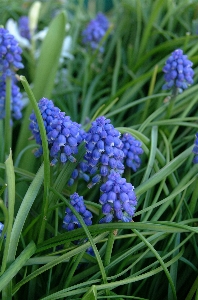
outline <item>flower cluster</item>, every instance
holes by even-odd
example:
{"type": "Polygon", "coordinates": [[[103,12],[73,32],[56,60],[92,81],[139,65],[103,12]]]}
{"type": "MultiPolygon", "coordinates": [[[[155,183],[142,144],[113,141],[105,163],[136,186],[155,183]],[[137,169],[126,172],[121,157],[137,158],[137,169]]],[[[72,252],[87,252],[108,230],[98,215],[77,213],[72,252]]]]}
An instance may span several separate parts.
{"type": "Polygon", "coordinates": [[[9,31],[3,28],[0,28],[0,119],[5,118],[5,110],[6,88],[6,79],[9,77],[11,80],[11,100],[10,98],[12,117],[18,120],[23,116],[21,112],[22,108],[22,96],[16,82],[15,74],[16,70],[23,68],[22,59],[21,55],[22,51],[14,37],[14,36],[9,33],[9,31]]]}
{"type": "Polygon", "coordinates": [[[137,171],[141,164],[141,160],[139,156],[143,153],[142,144],[139,140],[136,140],[133,136],[128,133],[124,133],[121,137],[121,142],[122,140],[123,146],[122,150],[124,153],[124,164],[125,164],[135,172],[137,171]]]}
{"type": "MultiPolygon", "coordinates": [[[[71,204],[78,213],[82,216],[84,223],[88,226],[92,225],[92,213],[88,210],[87,210],[85,205],[84,202],[83,197],[78,195],[78,193],[74,193],[74,194],[70,196],[70,202],[71,204]]],[[[69,231],[73,230],[74,229],[82,227],[79,221],[69,208],[66,208],[65,215],[63,222],[63,228],[69,231]]]]}
{"type": "Polygon", "coordinates": [[[124,166],[122,162],[124,157],[124,153],[122,149],[123,144],[120,138],[120,132],[116,130],[112,124],[111,124],[109,119],[106,119],[103,115],[92,122],[91,126],[85,137],[86,146],[86,153],[84,157],[85,161],[80,165],[82,172],[88,172],[91,176],[94,175],[92,178],[92,182],[91,186],[99,181],[101,177],[105,177],[109,174],[112,169],[119,173],[123,173],[124,169],[124,166]]]}
{"type": "Polygon", "coordinates": [[[14,36],[9,33],[8,30],[4,29],[5,28],[0,28],[0,72],[2,79],[6,79],[7,76],[11,76],[15,74],[15,71],[24,67],[21,61],[22,61],[21,52],[22,54],[22,49],[18,46],[18,42],[15,40],[14,36]]]}
{"type": "MultiPolygon", "coordinates": [[[[19,120],[22,116],[21,109],[22,111],[22,95],[19,88],[15,83],[14,77],[12,82],[11,89],[11,107],[12,117],[17,120],[19,120]]],[[[5,117],[5,108],[6,90],[6,83],[3,79],[2,82],[0,79],[0,119],[6,118],[5,117]]]]}
{"type": "Polygon", "coordinates": [[[194,72],[192,68],[193,63],[188,59],[186,55],[183,55],[183,51],[180,49],[178,49],[173,52],[167,60],[164,67],[163,68],[163,72],[165,73],[164,78],[166,82],[162,87],[164,90],[168,89],[177,88],[179,92],[181,92],[186,89],[187,89],[189,85],[193,84],[193,80],[194,72]]]}
{"type": "Polygon", "coordinates": [[[196,133],[195,137],[195,141],[194,145],[193,152],[195,155],[193,161],[193,163],[197,164],[198,162],[198,133],[196,133]]]}
{"type": "MultiPolygon", "coordinates": [[[[70,120],[70,117],[66,116],[58,107],[55,107],[52,101],[42,97],[38,104],[44,124],[51,157],[53,157],[51,164],[55,164],[59,158],[63,164],[68,160],[73,161],[76,159],[72,155],[77,153],[79,144],[85,140],[85,154],[83,159],[79,164],[78,169],[74,169],[67,185],[72,185],[74,181],[77,177],[82,177],[88,182],[92,176],[92,179],[88,186],[89,188],[100,181],[101,177],[106,181],[100,188],[102,194],[99,201],[102,205],[102,211],[105,216],[101,219],[100,223],[109,222],[116,220],[126,222],[131,221],[135,211],[135,207],[137,203],[134,187],[120,176],[124,171],[124,165],[123,163],[126,159],[126,164],[136,171],[141,162],[139,156],[143,151],[141,147],[141,143],[134,138],[129,134],[123,134],[122,139],[120,132],[114,128],[109,119],[101,116],[91,123],[90,129],[86,132],[82,130],[80,125],[70,120]]],[[[70,197],[72,206],[81,214],[86,225],[91,225],[92,214],[86,208],[83,201],[83,197],[75,193],[70,197]]],[[[38,158],[42,153],[42,143],[38,124],[34,111],[30,117],[30,129],[37,143],[41,147],[34,153],[38,158]]],[[[81,225],[70,209],[66,207],[66,214],[64,218],[63,227],[67,230],[73,230],[81,225]]]]}
{"type": "Polygon", "coordinates": [[[21,16],[18,21],[18,23],[20,35],[30,41],[31,39],[31,37],[29,25],[29,18],[26,16],[21,16]]]}
{"type": "Polygon", "coordinates": [[[118,172],[112,171],[108,176],[107,181],[101,185],[100,189],[102,193],[99,201],[102,205],[102,211],[105,216],[100,221],[100,223],[108,223],[114,220],[117,221],[130,222],[135,212],[135,206],[137,205],[137,201],[135,193],[134,188],[131,183],[127,183],[125,178],[122,178],[118,172]]]}
{"type": "MultiPolygon", "coordinates": [[[[53,159],[51,163],[53,165],[60,159],[61,163],[65,164],[68,160],[72,162],[76,161],[73,155],[77,154],[78,150],[78,145],[83,141],[84,135],[83,137],[84,132],[79,124],[75,122],[72,122],[69,116],[66,116],[64,112],[61,112],[59,108],[54,106],[54,103],[46,98],[42,98],[38,104],[44,123],[45,128],[47,136],[48,146],[49,144],[50,155],[53,159]]],[[[37,157],[41,156],[43,152],[41,138],[38,124],[34,111],[30,116],[30,120],[31,122],[29,128],[32,132],[33,136],[38,144],[41,145],[34,154],[37,157]]]]}
{"type": "MultiPolygon", "coordinates": [[[[98,13],[95,19],[92,19],[82,33],[83,41],[82,39],[83,43],[84,44],[94,50],[98,49],[100,43],[105,34],[109,27],[109,22],[107,18],[102,13],[98,13]]],[[[104,49],[103,45],[100,45],[100,52],[102,52],[105,50],[104,49]]]]}

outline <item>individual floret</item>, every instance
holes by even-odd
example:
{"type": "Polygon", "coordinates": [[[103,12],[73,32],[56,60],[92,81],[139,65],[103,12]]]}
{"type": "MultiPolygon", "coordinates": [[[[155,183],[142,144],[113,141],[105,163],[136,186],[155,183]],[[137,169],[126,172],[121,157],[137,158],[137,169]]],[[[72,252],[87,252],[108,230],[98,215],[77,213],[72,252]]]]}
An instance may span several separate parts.
{"type": "MultiPolygon", "coordinates": [[[[78,193],[74,193],[74,194],[70,196],[70,203],[74,208],[81,216],[83,219],[84,223],[88,226],[92,225],[92,213],[88,210],[86,208],[83,197],[78,195],[78,193]]],[[[63,228],[69,231],[82,227],[79,221],[69,208],[67,206],[65,213],[66,213],[64,218],[63,221],[63,228]]]]}
{"type": "MultiPolygon", "coordinates": [[[[84,44],[94,50],[98,49],[100,43],[105,34],[109,27],[109,22],[107,18],[102,13],[98,13],[95,19],[92,19],[82,33],[83,41],[82,39],[83,43],[84,44]]],[[[104,45],[100,45],[100,52],[103,52],[104,50],[104,45]]]]}
{"type": "MultiPolygon", "coordinates": [[[[52,157],[51,165],[55,165],[59,159],[64,165],[68,160],[72,162],[77,161],[73,155],[78,154],[78,148],[79,144],[83,141],[84,136],[84,132],[81,127],[81,125],[75,122],[71,121],[70,116],[65,116],[65,112],[61,112],[59,108],[54,106],[53,101],[46,98],[42,98],[38,104],[44,123],[45,128],[47,136],[48,146],[49,144],[50,157],[52,157]]],[[[42,145],[38,123],[34,112],[30,116],[30,120],[31,122],[29,127],[38,145],[42,145]]],[[[42,154],[42,146],[35,152],[35,156],[38,157],[42,154]]]]}
{"type": "Polygon", "coordinates": [[[179,92],[181,92],[186,89],[188,88],[188,86],[193,84],[193,80],[194,72],[192,68],[193,63],[188,59],[187,55],[183,55],[183,51],[180,49],[176,49],[167,60],[164,67],[163,68],[163,72],[165,73],[164,78],[166,82],[163,86],[162,89],[166,90],[174,88],[177,88],[179,92]]]}
{"type": "Polygon", "coordinates": [[[9,76],[9,77],[13,75],[15,71],[24,67],[21,61],[22,61],[22,57],[21,56],[22,50],[19,46],[17,41],[15,40],[14,36],[9,33],[8,30],[4,29],[5,28],[0,28],[0,76],[4,79],[9,76]]]}
{"type": "Polygon", "coordinates": [[[112,171],[108,176],[107,181],[101,185],[100,189],[102,193],[99,201],[102,205],[102,211],[105,216],[100,220],[100,223],[108,223],[114,221],[131,222],[133,216],[135,212],[135,208],[137,204],[137,199],[134,190],[134,188],[131,183],[127,183],[125,178],[122,178],[118,172],[112,171]]]}
{"type": "Polygon", "coordinates": [[[193,150],[192,150],[195,155],[193,161],[193,163],[198,164],[198,133],[196,133],[195,137],[195,141],[193,150]]]}
{"type": "Polygon", "coordinates": [[[140,155],[143,153],[142,144],[140,141],[135,139],[132,135],[128,133],[124,133],[121,137],[121,140],[123,144],[122,152],[123,151],[125,156],[124,159],[124,164],[125,164],[135,172],[136,172],[139,167],[140,167],[141,163],[140,155]]]}

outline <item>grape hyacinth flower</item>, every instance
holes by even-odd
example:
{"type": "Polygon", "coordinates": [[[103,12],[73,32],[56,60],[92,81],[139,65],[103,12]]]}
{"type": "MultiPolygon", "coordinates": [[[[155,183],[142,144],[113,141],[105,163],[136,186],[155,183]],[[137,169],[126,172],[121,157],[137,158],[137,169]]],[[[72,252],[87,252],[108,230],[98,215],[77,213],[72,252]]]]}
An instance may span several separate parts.
{"type": "Polygon", "coordinates": [[[28,16],[21,16],[18,21],[19,31],[20,35],[30,41],[31,39],[31,37],[29,25],[29,20],[28,16]]]}
{"type": "MultiPolygon", "coordinates": [[[[83,219],[84,223],[88,226],[92,225],[92,213],[88,210],[86,208],[83,197],[78,195],[78,193],[74,193],[74,194],[70,196],[70,202],[71,204],[78,213],[80,214],[83,219]]],[[[63,228],[69,231],[82,227],[79,221],[69,208],[67,207],[65,212],[66,214],[63,220],[63,228]]]]}
{"type": "Polygon", "coordinates": [[[193,161],[194,164],[198,164],[198,133],[196,133],[195,137],[195,141],[193,150],[192,151],[195,155],[193,161]]]}
{"type": "MultiPolygon", "coordinates": [[[[16,84],[15,80],[13,77],[11,84],[11,109],[12,117],[16,120],[18,120],[22,118],[22,114],[21,111],[23,106],[22,99],[22,95],[19,88],[16,84]]],[[[1,80],[1,77],[0,79],[0,119],[6,118],[5,117],[5,108],[6,90],[6,82],[5,80],[1,80]]]]}
{"type": "Polygon", "coordinates": [[[192,68],[193,63],[188,59],[187,55],[183,55],[183,51],[180,49],[176,49],[178,50],[173,51],[169,58],[167,60],[164,67],[163,68],[163,72],[165,73],[164,78],[166,82],[163,86],[162,89],[167,90],[172,89],[176,89],[179,93],[183,92],[183,90],[187,89],[189,85],[193,84],[193,80],[194,72],[192,68]]]}
{"type": "MultiPolygon", "coordinates": [[[[92,19],[82,33],[83,41],[82,39],[83,44],[89,47],[94,50],[98,49],[100,43],[105,34],[109,27],[109,22],[105,15],[101,13],[98,13],[95,19],[92,19]]],[[[104,46],[102,45],[100,45],[100,52],[103,52],[104,50],[104,46]]]]}
{"type": "Polygon", "coordinates": [[[22,61],[22,57],[21,56],[22,50],[19,46],[17,41],[15,40],[14,36],[9,33],[8,30],[4,29],[5,28],[0,28],[0,74],[1,78],[5,80],[8,77],[10,77],[15,74],[16,70],[20,69],[24,67],[21,61],[22,61]]]}
{"type": "Polygon", "coordinates": [[[142,144],[140,141],[135,139],[132,135],[128,133],[124,133],[121,137],[121,140],[123,144],[122,152],[123,151],[125,156],[124,159],[124,163],[135,172],[137,171],[141,164],[141,160],[139,156],[143,153],[142,144]]]}
{"type": "Polygon", "coordinates": [[[100,220],[100,223],[108,223],[113,221],[131,222],[133,216],[135,212],[135,208],[137,204],[137,199],[134,190],[134,188],[131,183],[127,183],[125,178],[122,178],[118,172],[112,171],[108,176],[107,181],[101,185],[100,190],[102,194],[99,201],[102,205],[102,211],[105,216],[100,220]]]}
{"type": "MultiPolygon", "coordinates": [[[[84,136],[84,132],[81,128],[81,125],[75,122],[72,122],[69,116],[66,116],[64,112],[61,112],[59,108],[54,106],[54,103],[46,98],[42,98],[39,102],[38,105],[43,119],[46,132],[50,155],[54,159],[51,161],[51,165],[55,165],[59,159],[64,165],[68,160],[75,163],[76,159],[72,156],[78,153],[78,148],[79,144],[83,141],[84,136]]],[[[30,116],[30,124],[29,128],[32,132],[34,138],[37,144],[41,145],[34,154],[37,158],[43,154],[41,138],[38,123],[34,111],[30,116]]]]}
{"type": "Polygon", "coordinates": [[[124,153],[122,150],[123,144],[120,138],[120,132],[116,130],[110,122],[111,121],[103,116],[99,116],[96,120],[92,122],[91,126],[85,137],[86,146],[86,153],[84,157],[84,162],[80,166],[83,173],[88,173],[92,176],[92,182],[87,187],[91,187],[95,184],[100,181],[101,177],[105,177],[109,174],[111,170],[115,170],[116,172],[123,173],[124,169],[124,166],[122,162],[124,157],[124,153]]]}

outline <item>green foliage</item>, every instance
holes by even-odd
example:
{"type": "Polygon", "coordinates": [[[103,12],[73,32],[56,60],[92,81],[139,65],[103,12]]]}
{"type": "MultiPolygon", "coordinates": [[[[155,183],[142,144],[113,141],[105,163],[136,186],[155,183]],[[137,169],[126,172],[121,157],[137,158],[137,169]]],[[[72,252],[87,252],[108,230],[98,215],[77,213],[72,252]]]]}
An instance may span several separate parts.
{"type": "MultiPolygon", "coordinates": [[[[42,1],[37,27],[38,32],[48,26],[48,32],[43,40],[35,40],[30,49],[23,49],[23,61],[25,68],[19,72],[20,89],[28,100],[23,109],[23,118],[10,126],[10,84],[8,80],[6,90],[6,119],[0,121],[0,131],[2,139],[0,147],[0,220],[5,226],[0,239],[0,258],[1,264],[0,283],[1,299],[70,299],[140,299],[185,300],[198,299],[198,244],[197,240],[198,228],[198,164],[193,165],[193,147],[195,134],[198,130],[198,54],[198,4],[196,0],[115,0],[111,1],[83,0],[74,1],[42,1]],[[101,206],[98,201],[100,195],[99,184],[88,190],[85,181],[79,180],[70,188],[67,184],[72,172],[84,155],[84,146],[80,145],[75,164],[69,161],[64,165],[50,166],[49,153],[45,129],[37,103],[43,96],[50,99],[75,122],[81,123],[85,131],[96,117],[104,115],[122,133],[128,132],[142,142],[144,152],[140,169],[135,174],[126,170],[124,177],[134,185],[138,203],[133,222],[98,224],[101,214],[101,206]],[[194,75],[194,84],[176,97],[170,107],[170,92],[161,91],[164,81],[162,69],[167,57],[177,48],[181,48],[193,63],[194,75]],[[106,14],[111,24],[110,28],[104,37],[105,47],[104,53],[87,50],[82,44],[81,31],[99,10],[106,14]],[[76,191],[84,197],[87,208],[93,213],[93,224],[88,228],[70,203],[69,196],[76,191]],[[29,116],[33,109],[37,118],[43,146],[43,156],[36,159],[31,151],[36,147],[35,142],[30,141],[29,116]],[[67,232],[62,227],[66,207],[70,208],[81,224],[81,228],[67,232]],[[72,37],[66,58],[60,56],[65,37],[72,37]],[[91,246],[95,256],[89,255],[86,251],[91,246]]],[[[9,0],[0,2],[0,13],[1,25],[5,26],[8,19],[12,18],[17,21],[21,15],[28,15],[33,1],[9,0]]]]}

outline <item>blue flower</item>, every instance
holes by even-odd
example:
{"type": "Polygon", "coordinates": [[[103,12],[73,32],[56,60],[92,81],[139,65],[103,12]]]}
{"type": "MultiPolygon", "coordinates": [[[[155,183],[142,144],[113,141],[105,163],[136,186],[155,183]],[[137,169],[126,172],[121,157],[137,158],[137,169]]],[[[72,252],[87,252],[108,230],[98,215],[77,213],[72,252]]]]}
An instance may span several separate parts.
{"type": "MultiPolygon", "coordinates": [[[[83,41],[82,39],[83,43],[84,44],[94,50],[98,49],[99,45],[99,44],[104,36],[109,27],[109,22],[107,18],[102,13],[98,13],[95,19],[92,19],[82,33],[83,41]]],[[[100,52],[102,52],[105,50],[104,49],[103,45],[100,45],[100,52]]]]}
{"type": "MultiPolygon", "coordinates": [[[[75,163],[76,159],[73,155],[78,154],[78,148],[79,144],[83,141],[84,136],[84,132],[81,128],[81,125],[75,122],[72,122],[69,116],[65,116],[65,113],[61,112],[59,108],[54,106],[53,101],[46,98],[42,98],[38,104],[43,120],[46,132],[49,147],[50,155],[53,159],[50,164],[52,165],[56,164],[59,159],[64,165],[68,160],[75,163]]],[[[29,128],[32,132],[33,136],[37,143],[37,144],[41,145],[38,150],[34,153],[36,157],[42,156],[42,145],[40,133],[38,123],[34,111],[30,116],[30,124],[29,128]]]]}
{"type": "Polygon", "coordinates": [[[141,164],[141,160],[139,156],[143,153],[142,144],[140,141],[135,139],[131,134],[127,133],[126,133],[121,136],[121,140],[123,144],[123,146],[122,151],[123,151],[125,156],[124,159],[124,163],[135,172],[137,171],[141,164]]]}
{"type": "MultiPolygon", "coordinates": [[[[85,205],[84,202],[83,197],[78,195],[78,193],[74,193],[74,194],[70,196],[70,203],[81,216],[82,216],[84,223],[88,226],[92,225],[92,213],[88,210],[87,210],[85,205]]],[[[69,208],[66,208],[64,220],[63,218],[63,228],[69,231],[82,227],[79,221],[69,208]]]]}
{"type": "Polygon", "coordinates": [[[29,40],[31,39],[31,37],[29,25],[29,20],[28,16],[21,16],[18,21],[19,31],[21,36],[29,40]]]}
{"type": "Polygon", "coordinates": [[[192,151],[195,155],[193,161],[193,163],[197,164],[198,162],[198,133],[196,133],[195,137],[195,141],[193,150],[192,151]]]}
{"type": "MultiPolygon", "coordinates": [[[[2,232],[4,228],[4,224],[0,222],[0,238],[2,233],[2,232]]],[[[6,237],[5,235],[4,237],[6,237]]]]}
{"type": "MultiPolygon", "coordinates": [[[[21,111],[22,109],[23,104],[22,103],[22,95],[19,88],[16,84],[16,81],[14,77],[12,75],[11,90],[11,107],[12,117],[17,120],[21,119],[22,115],[21,111]]],[[[5,117],[5,108],[6,90],[6,81],[1,76],[0,78],[0,119],[6,118],[5,117]]]]}
{"type": "Polygon", "coordinates": [[[181,92],[186,89],[187,89],[189,85],[193,84],[193,80],[194,72],[192,68],[193,63],[189,60],[188,59],[186,55],[183,55],[183,51],[180,49],[178,49],[173,52],[167,60],[164,67],[163,68],[163,72],[165,73],[164,78],[166,82],[163,86],[162,89],[166,90],[174,88],[177,88],[179,92],[181,92]]]}
{"type": "Polygon", "coordinates": [[[95,256],[95,254],[92,247],[90,246],[86,251],[86,253],[92,256],[95,256]]]}
{"type": "Polygon", "coordinates": [[[111,170],[115,170],[116,172],[123,173],[124,169],[124,166],[122,162],[124,157],[124,153],[122,150],[123,144],[120,138],[120,132],[116,130],[112,124],[111,124],[109,119],[106,119],[103,115],[92,122],[91,126],[85,137],[86,146],[86,153],[84,157],[83,172],[88,173],[92,178],[92,182],[87,186],[90,187],[99,182],[101,177],[107,177],[111,170]]]}
{"type": "Polygon", "coordinates": [[[18,42],[15,40],[14,36],[9,33],[8,30],[4,29],[5,28],[0,28],[0,76],[4,79],[9,76],[9,77],[13,75],[15,71],[24,67],[21,61],[22,61],[21,52],[22,54],[22,49],[18,46],[18,42]]]}
{"type": "Polygon", "coordinates": [[[134,190],[134,188],[131,183],[127,183],[125,178],[122,178],[118,172],[112,171],[108,176],[107,181],[101,185],[100,190],[102,194],[99,201],[102,205],[102,211],[105,216],[100,220],[100,223],[108,223],[112,221],[116,221],[131,222],[133,216],[135,212],[135,208],[137,204],[137,199],[134,190]]]}

